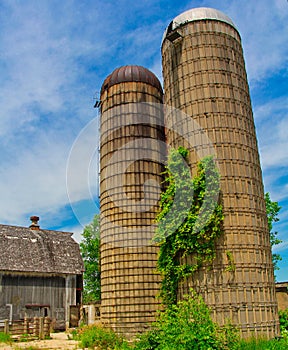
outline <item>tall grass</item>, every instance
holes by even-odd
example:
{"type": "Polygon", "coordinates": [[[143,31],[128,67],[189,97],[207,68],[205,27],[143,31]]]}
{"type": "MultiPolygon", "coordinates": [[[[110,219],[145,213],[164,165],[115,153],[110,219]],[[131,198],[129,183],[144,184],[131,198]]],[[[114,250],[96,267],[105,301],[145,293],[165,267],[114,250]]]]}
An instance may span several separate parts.
{"type": "Polygon", "coordinates": [[[274,339],[270,340],[262,339],[254,339],[244,340],[240,341],[238,345],[237,350],[287,350],[288,348],[288,343],[287,339],[283,338],[284,339],[274,339]]]}

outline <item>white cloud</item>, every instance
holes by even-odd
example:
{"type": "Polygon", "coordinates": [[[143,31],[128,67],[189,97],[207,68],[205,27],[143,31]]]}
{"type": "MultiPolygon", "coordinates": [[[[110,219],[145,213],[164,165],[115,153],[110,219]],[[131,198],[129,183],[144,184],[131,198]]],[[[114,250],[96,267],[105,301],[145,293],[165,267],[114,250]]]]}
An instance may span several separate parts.
{"type": "Polygon", "coordinates": [[[264,169],[271,167],[288,167],[288,139],[287,135],[288,125],[288,106],[287,97],[283,97],[270,100],[270,101],[256,108],[254,112],[257,125],[257,131],[261,153],[261,158],[264,169]]]}
{"type": "MultiPolygon", "coordinates": [[[[60,109],[62,102],[59,94],[59,90],[66,81],[65,69],[61,60],[57,61],[57,48],[54,41],[48,37],[44,30],[45,23],[36,22],[30,18],[24,16],[19,19],[16,25],[12,22],[2,28],[2,49],[5,53],[1,58],[6,63],[7,77],[2,83],[0,103],[3,107],[1,110],[1,129],[2,135],[13,132],[27,123],[29,123],[40,117],[33,111],[37,105],[42,112],[48,111],[53,112],[60,109]]],[[[20,7],[12,17],[14,19],[19,18],[20,7]]]]}
{"type": "Polygon", "coordinates": [[[35,148],[32,140],[30,148],[23,151],[20,158],[16,157],[9,163],[6,162],[6,167],[1,169],[1,176],[0,189],[2,200],[0,204],[1,220],[16,222],[20,219],[23,212],[26,213],[35,210],[42,212],[44,208],[48,209],[67,202],[67,197],[65,191],[65,159],[68,153],[67,146],[59,140],[43,136],[46,140],[42,140],[40,149],[38,143],[35,148]]]}
{"type": "MultiPolygon", "coordinates": [[[[81,38],[72,32],[77,29],[77,23],[81,21],[71,8],[69,13],[63,17],[52,9],[49,2],[42,1],[40,6],[37,2],[29,1],[22,5],[12,1],[6,3],[6,14],[10,17],[0,23],[1,30],[0,39],[1,50],[0,65],[6,67],[0,89],[0,138],[1,157],[0,186],[1,195],[0,208],[0,222],[19,224],[28,219],[23,216],[32,211],[52,218],[61,207],[69,202],[66,190],[66,164],[73,141],[82,127],[94,114],[91,90],[91,102],[88,96],[90,86],[83,85],[83,79],[87,74],[79,58],[83,55],[98,57],[96,56],[105,52],[103,42],[93,43],[94,37],[81,38]],[[76,27],[73,29],[73,18],[77,18],[76,27]],[[50,16],[57,15],[61,21],[50,16]],[[87,107],[90,101],[90,111],[87,107]]],[[[68,7],[64,3],[62,10],[68,7]]]]}
{"type": "Polygon", "coordinates": [[[98,180],[99,166],[99,117],[96,117],[89,122],[81,131],[78,135],[70,149],[69,157],[67,157],[66,172],[66,181],[67,193],[69,197],[69,201],[74,209],[77,206],[72,204],[87,199],[93,202],[98,193],[98,186],[99,178],[98,180]]]}
{"type": "Polygon", "coordinates": [[[288,16],[288,5],[284,6],[277,2],[269,0],[258,0],[245,3],[245,6],[240,7],[238,1],[232,1],[229,7],[229,11],[239,30],[243,40],[244,51],[249,79],[252,84],[272,75],[287,63],[288,47],[288,28],[287,24],[288,16]]]}
{"type": "MultiPolygon", "coordinates": [[[[74,226],[69,226],[65,227],[65,232],[72,232],[73,234],[73,238],[76,242],[80,243],[82,239],[83,227],[82,225],[78,225],[74,226]]],[[[87,226],[89,223],[91,222],[87,222],[87,226]]]]}

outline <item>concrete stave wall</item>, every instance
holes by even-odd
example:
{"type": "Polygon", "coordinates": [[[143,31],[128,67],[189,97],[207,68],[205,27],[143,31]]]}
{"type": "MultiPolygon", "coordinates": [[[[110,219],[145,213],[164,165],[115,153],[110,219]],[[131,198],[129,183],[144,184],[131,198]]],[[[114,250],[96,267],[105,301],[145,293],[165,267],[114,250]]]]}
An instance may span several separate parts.
{"type": "Polygon", "coordinates": [[[163,163],[166,152],[162,103],[162,91],[146,83],[130,81],[132,82],[120,82],[102,91],[101,100],[100,181],[101,230],[101,322],[107,324],[119,333],[131,336],[147,328],[149,323],[155,321],[155,312],[159,307],[159,302],[156,298],[159,288],[160,278],[156,271],[158,248],[151,243],[155,230],[155,217],[158,210],[159,197],[161,189],[163,163]]]}
{"type": "Polygon", "coordinates": [[[241,42],[238,32],[227,23],[206,19],[185,24],[177,29],[183,37],[174,41],[164,40],[162,47],[163,70],[165,94],[165,104],[180,110],[196,123],[188,125],[184,118],[182,123],[175,119],[172,112],[165,115],[165,124],[169,126],[167,134],[167,143],[176,148],[181,145],[190,148],[190,165],[193,174],[200,154],[208,153],[212,144],[221,176],[221,195],[224,211],[224,235],[219,240],[216,247],[217,255],[211,271],[204,267],[191,278],[181,285],[178,297],[181,298],[192,287],[202,294],[207,304],[212,310],[213,317],[219,324],[224,324],[227,318],[240,327],[244,338],[256,334],[272,337],[278,334],[277,310],[269,234],[268,230],[264,198],[262,178],[255,130],[241,42]],[[229,267],[227,252],[232,254],[235,265],[235,271],[226,271],[229,267]],[[175,134],[175,122],[180,133],[175,134]]]}

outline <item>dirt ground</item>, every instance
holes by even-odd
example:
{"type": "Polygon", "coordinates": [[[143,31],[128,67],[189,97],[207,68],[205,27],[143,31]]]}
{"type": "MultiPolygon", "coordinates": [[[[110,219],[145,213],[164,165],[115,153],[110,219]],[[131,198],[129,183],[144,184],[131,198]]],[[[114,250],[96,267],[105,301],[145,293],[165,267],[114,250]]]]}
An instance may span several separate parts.
{"type": "Polygon", "coordinates": [[[61,350],[75,350],[82,349],[78,347],[78,342],[73,340],[69,340],[65,331],[60,333],[51,333],[51,339],[47,340],[38,340],[27,342],[16,342],[10,345],[6,344],[0,343],[0,350],[16,350],[20,349],[35,350],[39,349],[44,350],[56,349],[61,350]]]}

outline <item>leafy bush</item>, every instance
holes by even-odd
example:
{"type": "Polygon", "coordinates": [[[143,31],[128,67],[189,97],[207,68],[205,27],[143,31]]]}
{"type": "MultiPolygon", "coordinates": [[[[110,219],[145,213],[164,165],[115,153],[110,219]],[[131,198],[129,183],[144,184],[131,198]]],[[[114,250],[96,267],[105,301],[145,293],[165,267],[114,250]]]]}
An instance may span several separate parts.
{"type": "Polygon", "coordinates": [[[93,348],[98,347],[103,350],[114,349],[127,349],[124,339],[119,336],[112,330],[99,325],[93,325],[91,326],[87,326],[80,329],[78,334],[78,338],[83,349],[84,348],[90,348],[95,349],[93,348]]]}
{"type": "Polygon", "coordinates": [[[204,302],[202,298],[192,291],[190,296],[186,296],[184,300],[178,302],[177,305],[172,305],[163,312],[159,314],[157,321],[153,325],[151,330],[141,336],[139,342],[135,345],[135,349],[140,350],[166,350],[170,349],[177,350],[185,350],[189,349],[202,350],[207,350],[236,349],[236,345],[239,340],[238,334],[234,327],[230,327],[220,328],[212,321],[209,309],[204,302]]]}
{"type": "Polygon", "coordinates": [[[3,332],[0,332],[0,343],[10,343],[11,341],[11,337],[10,335],[3,332]]]}

